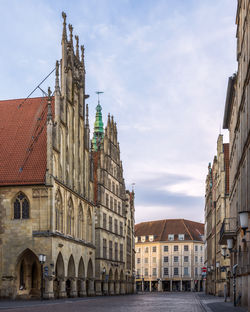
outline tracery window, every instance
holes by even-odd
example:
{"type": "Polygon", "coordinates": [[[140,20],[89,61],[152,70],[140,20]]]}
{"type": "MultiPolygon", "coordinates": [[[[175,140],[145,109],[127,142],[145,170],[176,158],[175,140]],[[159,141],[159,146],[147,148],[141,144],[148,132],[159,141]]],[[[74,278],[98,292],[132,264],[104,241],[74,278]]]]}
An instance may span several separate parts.
{"type": "Polygon", "coordinates": [[[78,217],[78,237],[81,239],[85,238],[84,237],[83,231],[84,227],[84,221],[83,212],[82,205],[79,206],[78,217]]]}
{"type": "Polygon", "coordinates": [[[58,190],[56,194],[55,200],[55,204],[56,220],[56,226],[55,226],[57,231],[63,232],[63,212],[62,199],[60,191],[58,190]]]}
{"type": "Polygon", "coordinates": [[[29,217],[29,203],[27,197],[21,192],[19,193],[18,193],[15,199],[14,204],[14,219],[28,219],[29,217]]]}
{"type": "Polygon", "coordinates": [[[67,234],[71,235],[72,237],[74,233],[74,212],[73,205],[71,197],[68,202],[68,206],[67,219],[67,234]]]}
{"type": "Polygon", "coordinates": [[[87,218],[87,229],[86,227],[87,232],[86,230],[87,236],[87,240],[88,242],[92,242],[92,219],[90,210],[88,207],[87,218]]]}

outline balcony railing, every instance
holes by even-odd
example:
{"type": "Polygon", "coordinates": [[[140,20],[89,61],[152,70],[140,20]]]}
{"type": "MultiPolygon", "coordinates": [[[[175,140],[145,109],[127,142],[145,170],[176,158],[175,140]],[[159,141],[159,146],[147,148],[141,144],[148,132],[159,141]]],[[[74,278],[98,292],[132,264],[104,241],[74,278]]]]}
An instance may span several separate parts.
{"type": "Polygon", "coordinates": [[[237,225],[237,219],[234,217],[230,218],[224,218],[220,231],[220,237],[219,244],[222,245],[226,245],[227,243],[227,239],[235,237],[236,233],[237,225]]]}

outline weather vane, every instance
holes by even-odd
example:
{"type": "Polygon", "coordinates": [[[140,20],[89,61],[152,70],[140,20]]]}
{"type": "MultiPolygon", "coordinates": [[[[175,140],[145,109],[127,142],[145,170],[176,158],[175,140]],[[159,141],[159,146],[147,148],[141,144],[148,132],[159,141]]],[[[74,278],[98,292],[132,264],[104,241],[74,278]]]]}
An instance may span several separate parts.
{"type": "Polygon", "coordinates": [[[98,104],[100,104],[99,97],[100,94],[105,93],[102,91],[96,91],[96,93],[98,96],[98,104]]]}

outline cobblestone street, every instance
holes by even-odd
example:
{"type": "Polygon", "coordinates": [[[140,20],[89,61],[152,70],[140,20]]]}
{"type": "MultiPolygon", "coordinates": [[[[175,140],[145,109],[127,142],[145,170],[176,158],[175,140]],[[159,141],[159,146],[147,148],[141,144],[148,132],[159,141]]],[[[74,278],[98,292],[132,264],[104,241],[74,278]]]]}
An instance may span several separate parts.
{"type": "Polygon", "coordinates": [[[196,293],[185,292],[179,293],[155,293],[123,296],[103,297],[91,297],[79,299],[54,300],[52,301],[0,301],[0,311],[10,311],[27,312],[31,311],[38,312],[42,311],[51,312],[62,312],[66,311],[75,312],[81,311],[96,312],[123,312],[127,311],[134,312],[142,312],[153,311],[157,312],[174,311],[192,312],[231,311],[247,311],[239,308],[233,308],[232,303],[224,303],[222,299],[217,297],[201,295],[196,293]]]}

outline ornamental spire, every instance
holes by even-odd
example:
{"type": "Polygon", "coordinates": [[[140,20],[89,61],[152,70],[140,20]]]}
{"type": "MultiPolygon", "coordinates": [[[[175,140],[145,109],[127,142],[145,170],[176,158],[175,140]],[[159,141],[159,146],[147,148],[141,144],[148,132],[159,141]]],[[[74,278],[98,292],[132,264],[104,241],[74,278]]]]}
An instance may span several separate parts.
{"type": "Polygon", "coordinates": [[[97,90],[98,100],[98,104],[96,107],[96,117],[94,125],[94,132],[92,142],[93,150],[96,151],[99,149],[101,143],[102,143],[104,135],[104,131],[102,117],[102,108],[100,104],[100,102],[99,95],[103,93],[104,92],[98,91],[97,90]]]}
{"type": "Polygon", "coordinates": [[[67,36],[66,23],[66,13],[64,12],[62,12],[62,16],[64,21],[63,22],[63,28],[62,41],[66,41],[67,40],[67,36]]]}

